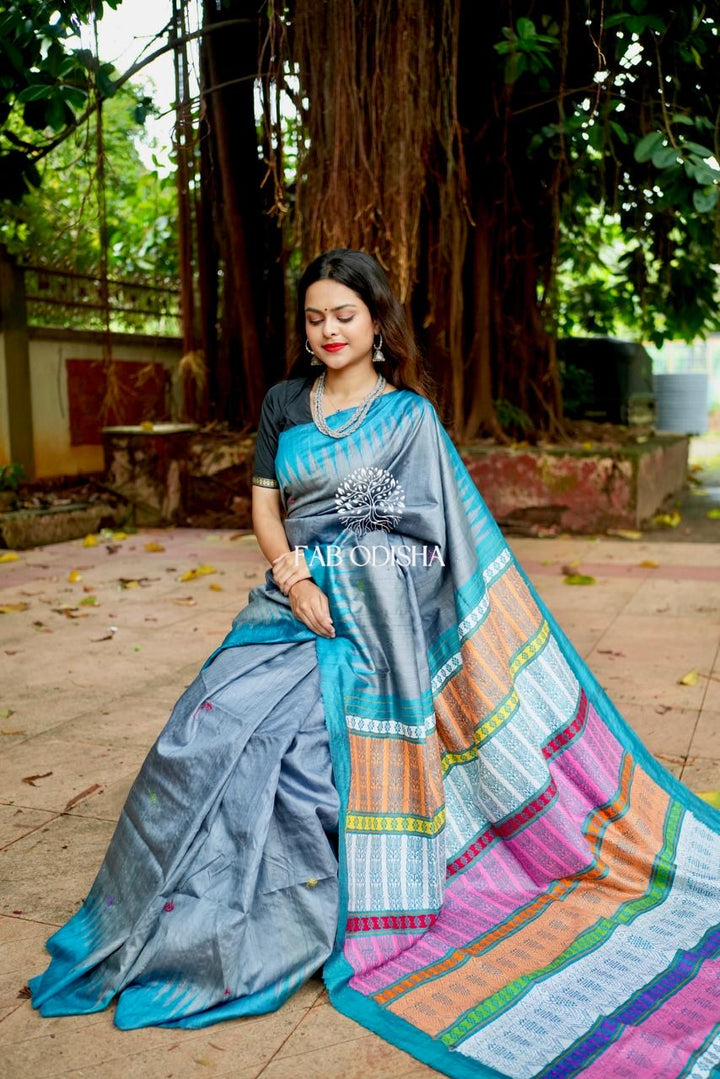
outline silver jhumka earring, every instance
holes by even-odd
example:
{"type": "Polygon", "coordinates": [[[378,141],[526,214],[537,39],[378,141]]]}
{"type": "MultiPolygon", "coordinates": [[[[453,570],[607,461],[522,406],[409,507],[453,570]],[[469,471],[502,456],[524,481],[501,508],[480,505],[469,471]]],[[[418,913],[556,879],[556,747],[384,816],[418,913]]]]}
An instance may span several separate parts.
{"type": "Polygon", "coordinates": [[[380,340],[378,344],[373,345],[374,349],[373,362],[376,363],[381,363],[385,362],[385,357],[382,351],[382,345],[383,343],[382,334],[378,334],[380,340]]]}
{"type": "Polygon", "coordinates": [[[305,346],[306,351],[313,356],[310,365],[323,366],[322,362],[316,357],[312,348],[309,343],[308,339],[306,339],[305,346]]]}

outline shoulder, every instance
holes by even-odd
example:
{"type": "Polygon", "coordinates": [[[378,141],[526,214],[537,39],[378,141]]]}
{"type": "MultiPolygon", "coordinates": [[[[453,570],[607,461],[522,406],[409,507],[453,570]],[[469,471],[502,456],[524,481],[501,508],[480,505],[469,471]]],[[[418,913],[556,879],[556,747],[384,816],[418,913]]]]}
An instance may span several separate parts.
{"type": "Polygon", "coordinates": [[[270,408],[281,407],[289,401],[293,400],[301,394],[310,381],[307,378],[301,377],[300,378],[284,379],[276,383],[269,388],[265,396],[263,404],[267,403],[270,408]]]}

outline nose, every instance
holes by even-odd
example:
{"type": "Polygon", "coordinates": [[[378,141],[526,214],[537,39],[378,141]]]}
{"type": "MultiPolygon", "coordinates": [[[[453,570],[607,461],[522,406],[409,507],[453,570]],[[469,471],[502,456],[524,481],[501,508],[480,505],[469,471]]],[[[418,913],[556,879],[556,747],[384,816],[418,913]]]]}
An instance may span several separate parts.
{"type": "Polygon", "coordinates": [[[328,313],[323,325],[323,333],[326,338],[333,337],[338,334],[338,325],[335,314],[328,313]]]}

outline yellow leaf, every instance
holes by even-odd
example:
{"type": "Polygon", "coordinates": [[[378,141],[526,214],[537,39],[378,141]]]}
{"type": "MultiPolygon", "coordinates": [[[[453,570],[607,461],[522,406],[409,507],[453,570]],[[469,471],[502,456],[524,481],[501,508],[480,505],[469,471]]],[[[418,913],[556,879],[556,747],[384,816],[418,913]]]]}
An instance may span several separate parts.
{"type": "Polygon", "coordinates": [[[676,527],[681,523],[682,519],[681,515],[676,510],[669,513],[656,515],[652,520],[652,524],[668,527],[676,527]]]}
{"type": "Polygon", "coordinates": [[[564,583],[571,585],[593,585],[597,583],[595,578],[589,575],[577,574],[569,574],[564,577],[564,583]]]}
{"type": "Polygon", "coordinates": [[[720,810],[720,791],[707,791],[703,792],[697,792],[698,796],[716,808],[720,810]]]}
{"type": "Polygon", "coordinates": [[[151,421],[142,421],[139,425],[142,430],[148,432],[154,431],[154,423],[151,421]]]}
{"type": "Polygon", "coordinates": [[[622,529],[607,529],[605,534],[633,541],[641,540],[643,536],[642,532],[636,530],[622,529]]]}
{"type": "Polygon", "coordinates": [[[97,606],[97,599],[95,595],[88,595],[80,601],[80,605],[93,606],[97,606]]]}
{"type": "Polygon", "coordinates": [[[223,590],[222,586],[212,581],[209,585],[209,589],[218,592],[223,590]]]}
{"type": "Polygon", "coordinates": [[[139,587],[139,581],[136,579],[129,579],[121,582],[121,587],[124,589],[133,589],[139,587]]]}
{"type": "Polygon", "coordinates": [[[202,564],[192,569],[187,571],[177,579],[182,582],[196,579],[201,576],[212,574],[218,572],[214,566],[207,564],[202,564]]]}
{"type": "Polygon", "coordinates": [[[582,448],[586,450],[592,450],[594,447],[594,443],[591,441],[587,441],[582,443],[582,448]]]}
{"type": "Polygon", "coordinates": [[[678,680],[678,684],[690,686],[693,686],[697,684],[699,680],[699,673],[695,668],[678,680]]]}
{"type": "Polygon", "coordinates": [[[5,552],[0,555],[0,563],[8,563],[16,561],[19,559],[19,555],[14,552],[5,552]]]}
{"type": "Polygon", "coordinates": [[[26,602],[4,604],[0,605],[0,613],[4,614],[24,611],[28,609],[30,605],[26,602]]]}
{"type": "Polygon", "coordinates": [[[82,542],[82,547],[92,547],[97,546],[97,540],[93,534],[87,534],[84,538],[82,542]]]}
{"type": "Polygon", "coordinates": [[[78,570],[72,570],[68,575],[67,582],[74,583],[82,580],[82,576],[78,570]]]}
{"type": "Polygon", "coordinates": [[[128,539],[128,534],[124,532],[120,531],[121,532],[114,532],[111,537],[116,541],[120,541],[128,539]]]}
{"type": "Polygon", "coordinates": [[[152,541],[144,544],[144,549],[149,552],[164,552],[166,547],[156,542],[152,541]]]}
{"type": "Polygon", "coordinates": [[[707,512],[707,516],[709,519],[716,520],[720,519],[720,508],[713,508],[707,512]]]}
{"type": "Polygon", "coordinates": [[[658,568],[660,564],[650,559],[641,561],[639,564],[640,567],[649,568],[658,568]]]}

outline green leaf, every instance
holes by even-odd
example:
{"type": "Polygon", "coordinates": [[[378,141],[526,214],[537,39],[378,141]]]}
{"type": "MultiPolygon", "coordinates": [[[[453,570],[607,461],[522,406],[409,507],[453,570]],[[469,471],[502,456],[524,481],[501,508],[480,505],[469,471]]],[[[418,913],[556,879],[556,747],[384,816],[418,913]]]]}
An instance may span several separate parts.
{"type": "Polygon", "coordinates": [[[627,145],[629,142],[629,137],[627,133],[621,125],[615,121],[610,121],[610,127],[622,144],[627,145]]]}
{"type": "Polygon", "coordinates": [[[713,151],[706,147],[690,140],[683,142],[682,146],[689,149],[702,158],[708,158],[713,156],[713,151]]]}
{"type": "Polygon", "coordinates": [[[24,88],[17,96],[17,101],[21,103],[46,100],[53,96],[54,88],[51,84],[45,83],[35,83],[24,88]]]}
{"type": "Polygon", "coordinates": [[[678,161],[678,150],[671,146],[667,147],[663,146],[659,146],[654,151],[651,158],[653,164],[659,169],[667,169],[678,161]]]}
{"type": "Polygon", "coordinates": [[[534,22],[530,19],[521,17],[517,21],[517,34],[518,38],[527,40],[536,36],[536,30],[534,22]]]}
{"type": "Polygon", "coordinates": [[[652,132],[641,139],[636,145],[634,155],[636,161],[642,163],[650,160],[655,150],[663,144],[663,135],[658,132],[652,132]]]}
{"type": "Polygon", "coordinates": [[[698,212],[703,213],[713,210],[718,201],[718,189],[715,185],[699,189],[693,190],[693,205],[698,212]]]}

